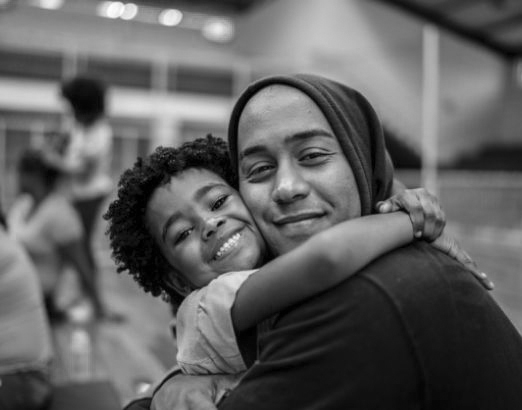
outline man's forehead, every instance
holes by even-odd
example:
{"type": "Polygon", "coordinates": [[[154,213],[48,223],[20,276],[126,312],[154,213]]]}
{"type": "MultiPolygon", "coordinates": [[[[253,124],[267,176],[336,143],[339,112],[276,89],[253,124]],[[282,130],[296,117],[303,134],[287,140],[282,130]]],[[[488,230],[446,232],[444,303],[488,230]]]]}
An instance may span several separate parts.
{"type": "Polygon", "coordinates": [[[273,146],[277,145],[281,148],[316,138],[323,138],[336,139],[329,123],[313,100],[300,90],[286,85],[275,84],[264,88],[254,95],[244,109],[239,122],[238,131],[238,156],[240,160],[247,156],[264,151],[267,146],[273,146]]]}
{"type": "Polygon", "coordinates": [[[291,103],[292,101],[303,100],[308,100],[313,104],[312,100],[303,92],[296,88],[287,85],[279,84],[272,84],[261,89],[251,97],[244,107],[242,116],[247,112],[259,106],[262,106],[266,104],[273,104],[275,99],[278,104],[287,103],[291,103]]]}
{"type": "Polygon", "coordinates": [[[262,132],[268,123],[270,127],[275,127],[279,129],[283,132],[285,128],[290,128],[296,119],[303,122],[303,126],[314,112],[322,117],[321,108],[307,95],[303,92],[295,88],[285,85],[275,84],[262,89],[257,93],[248,101],[243,110],[239,119],[238,130],[238,143],[241,144],[241,130],[247,128],[251,134],[252,130],[262,132]]]}

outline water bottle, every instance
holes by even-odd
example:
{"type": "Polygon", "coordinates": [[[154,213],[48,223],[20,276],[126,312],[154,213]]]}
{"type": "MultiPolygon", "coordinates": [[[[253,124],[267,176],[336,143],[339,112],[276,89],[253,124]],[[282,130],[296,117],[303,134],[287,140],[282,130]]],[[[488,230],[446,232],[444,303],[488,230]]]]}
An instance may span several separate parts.
{"type": "Polygon", "coordinates": [[[75,307],[70,313],[69,311],[72,323],[72,328],[70,336],[70,376],[73,381],[80,382],[84,382],[90,380],[92,376],[92,351],[91,338],[87,328],[90,317],[90,313],[79,307],[75,307]]]}
{"type": "Polygon", "coordinates": [[[92,354],[91,349],[91,343],[90,336],[86,329],[82,327],[74,327],[71,333],[70,347],[71,355],[71,379],[74,381],[83,382],[89,380],[91,377],[91,358],[92,354]]]}

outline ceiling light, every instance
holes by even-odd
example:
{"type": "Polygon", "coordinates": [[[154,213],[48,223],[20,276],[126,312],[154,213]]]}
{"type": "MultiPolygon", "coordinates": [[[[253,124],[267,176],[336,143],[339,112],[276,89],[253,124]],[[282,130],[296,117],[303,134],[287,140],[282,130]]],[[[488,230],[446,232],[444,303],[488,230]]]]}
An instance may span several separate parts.
{"type": "Polygon", "coordinates": [[[202,33],[205,38],[211,41],[223,43],[231,41],[233,39],[235,30],[233,23],[229,20],[224,18],[209,18],[205,23],[202,29],[202,33]]]}
{"type": "Polygon", "coordinates": [[[55,10],[60,8],[63,6],[64,0],[39,0],[32,3],[36,6],[45,9],[51,10],[55,10]]]}
{"type": "Polygon", "coordinates": [[[158,21],[162,24],[166,26],[177,26],[181,22],[183,18],[183,14],[180,10],[174,9],[165,9],[160,13],[158,17],[158,21]]]}
{"type": "Polygon", "coordinates": [[[131,20],[135,18],[138,12],[138,7],[136,4],[132,3],[128,3],[126,4],[125,4],[122,12],[120,16],[122,20],[131,20]]]}
{"type": "Polygon", "coordinates": [[[124,4],[121,2],[118,1],[114,2],[110,2],[110,3],[107,8],[107,17],[110,18],[115,19],[120,17],[123,13],[124,9],[124,4]]]}
{"type": "Polygon", "coordinates": [[[116,1],[117,2],[109,1],[104,1],[99,4],[97,8],[97,12],[100,16],[108,18],[115,19],[120,18],[123,14],[125,10],[125,6],[122,2],[116,1]]]}

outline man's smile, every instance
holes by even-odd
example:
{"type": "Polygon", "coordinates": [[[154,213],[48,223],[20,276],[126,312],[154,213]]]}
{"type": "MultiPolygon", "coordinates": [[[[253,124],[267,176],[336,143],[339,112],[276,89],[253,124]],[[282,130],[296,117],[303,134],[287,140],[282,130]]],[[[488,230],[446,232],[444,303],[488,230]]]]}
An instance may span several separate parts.
{"type": "Polygon", "coordinates": [[[274,227],[278,229],[285,238],[307,237],[327,227],[328,221],[326,217],[327,213],[323,211],[306,211],[286,215],[274,218],[273,223],[274,227]]]}
{"type": "Polygon", "coordinates": [[[275,225],[293,225],[309,221],[309,222],[318,218],[322,218],[326,214],[322,211],[301,211],[303,212],[296,213],[275,217],[273,221],[275,225]]]}

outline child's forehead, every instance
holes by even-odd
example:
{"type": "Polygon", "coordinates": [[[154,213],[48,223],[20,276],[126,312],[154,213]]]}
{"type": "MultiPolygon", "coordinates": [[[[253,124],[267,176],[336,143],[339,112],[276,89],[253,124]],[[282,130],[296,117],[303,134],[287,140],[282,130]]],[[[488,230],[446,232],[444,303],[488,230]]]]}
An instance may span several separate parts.
{"type": "Polygon", "coordinates": [[[199,168],[190,168],[171,176],[164,186],[159,188],[167,191],[170,195],[198,201],[205,198],[208,195],[214,192],[229,191],[234,191],[236,190],[218,174],[210,170],[199,168]]]}
{"type": "Polygon", "coordinates": [[[210,169],[199,167],[190,167],[171,175],[168,183],[172,183],[177,181],[184,182],[189,182],[195,185],[201,185],[206,184],[212,182],[218,183],[224,186],[231,187],[221,175],[217,172],[210,169]]]}

